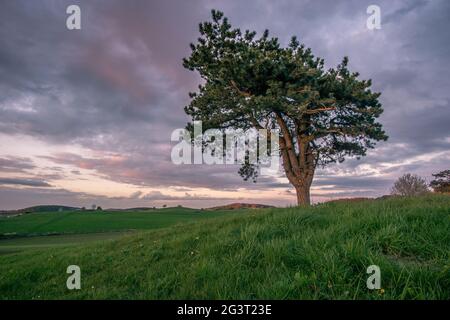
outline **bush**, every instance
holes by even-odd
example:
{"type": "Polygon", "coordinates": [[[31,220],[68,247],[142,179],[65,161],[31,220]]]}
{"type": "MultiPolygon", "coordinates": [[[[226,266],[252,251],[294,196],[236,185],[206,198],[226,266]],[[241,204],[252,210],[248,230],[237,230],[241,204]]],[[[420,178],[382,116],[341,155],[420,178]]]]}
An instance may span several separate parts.
{"type": "Polygon", "coordinates": [[[416,196],[425,194],[429,191],[425,180],[419,176],[413,174],[407,173],[402,176],[395,182],[391,192],[392,195],[409,196],[416,196]]]}

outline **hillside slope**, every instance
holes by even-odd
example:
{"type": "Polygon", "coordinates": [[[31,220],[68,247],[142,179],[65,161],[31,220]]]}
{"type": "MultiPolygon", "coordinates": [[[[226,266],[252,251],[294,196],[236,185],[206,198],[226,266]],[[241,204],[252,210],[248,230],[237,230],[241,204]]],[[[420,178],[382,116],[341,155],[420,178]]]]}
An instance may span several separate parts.
{"type": "Polygon", "coordinates": [[[268,209],[239,216],[227,216],[141,233],[103,244],[46,251],[36,251],[0,256],[0,299],[54,299],[59,298],[82,299],[171,299],[180,298],[219,299],[251,299],[255,298],[296,299],[450,299],[450,197],[432,196],[416,199],[399,199],[377,200],[354,203],[331,203],[309,208],[268,209]],[[69,291],[66,287],[66,267],[74,264],[81,267],[82,290],[69,291]],[[381,283],[383,290],[370,291],[366,287],[366,268],[374,263],[381,268],[381,283]]]}

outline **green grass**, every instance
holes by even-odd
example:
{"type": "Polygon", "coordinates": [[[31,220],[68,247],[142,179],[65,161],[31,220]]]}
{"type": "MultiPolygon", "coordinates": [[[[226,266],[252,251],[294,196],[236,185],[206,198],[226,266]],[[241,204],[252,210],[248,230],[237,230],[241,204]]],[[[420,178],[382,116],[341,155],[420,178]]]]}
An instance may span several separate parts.
{"type": "Polygon", "coordinates": [[[60,247],[71,246],[88,243],[118,239],[125,235],[133,233],[130,231],[114,231],[112,232],[91,233],[81,234],[68,234],[56,235],[42,236],[20,237],[16,237],[8,239],[0,240],[0,255],[14,253],[27,250],[42,248],[60,247]]]}
{"type": "Polygon", "coordinates": [[[330,203],[307,208],[267,209],[181,224],[156,230],[140,231],[113,241],[80,245],[64,248],[38,249],[0,256],[0,299],[269,299],[450,299],[450,196],[430,196],[416,199],[405,198],[349,203],[330,203]],[[73,264],[81,266],[82,290],[69,291],[66,287],[66,267],[73,264]],[[381,283],[383,290],[367,290],[366,285],[366,268],[373,263],[381,268],[381,283]]]}
{"type": "Polygon", "coordinates": [[[147,211],[77,211],[55,212],[43,212],[27,214],[21,216],[0,218],[0,255],[31,249],[57,247],[81,244],[91,242],[118,239],[123,235],[138,230],[158,229],[181,223],[206,219],[221,216],[225,214],[230,215],[231,211],[207,211],[185,208],[166,208],[147,211]]]}
{"type": "Polygon", "coordinates": [[[204,211],[186,208],[168,208],[148,211],[135,212],[123,211],[79,211],[59,212],[37,213],[27,214],[20,216],[6,218],[4,217],[0,218],[0,235],[4,234],[27,235],[42,235],[54,233],[84,233],[101,232],[125,230],[134,230],[153,229],[165,227],[178,223],[220,216],[226,214],[226,211],[204,211]]]}

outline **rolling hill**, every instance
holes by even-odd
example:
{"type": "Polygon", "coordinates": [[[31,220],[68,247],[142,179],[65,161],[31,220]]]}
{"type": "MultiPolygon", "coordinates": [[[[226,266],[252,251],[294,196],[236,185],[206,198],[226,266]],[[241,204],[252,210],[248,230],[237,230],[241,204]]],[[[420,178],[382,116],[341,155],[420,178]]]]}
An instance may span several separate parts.
{"type": "Polygon", "coordinates": [[[248,210],[246,214],[233,214],[125,235],[114,241],[88,243],[74,247],[30,250],[12,254],[0,255],[0,299],[241,299],[450,299],[450,196],[429,196],[420,198],[398,198],[347,203],[327,203],[308,208],[299,208],[248,210]],[[77,264],[81,269],[82,289],[70,291],[66,287],[66,267],[77,264]],[[371,265],[379,265],[382,289],[370,290],[366,288],[367,268],[371,265]]]}
{"type": "Polygon", "coordinates": [[[30,213],[51,212],[58,212],[71,211],[80,210],[80,208],[60,205],[37,205],[39,206],[34,206],[17,210],[0,210],[0,216],[10,216],[26,214],[30,213]]]}

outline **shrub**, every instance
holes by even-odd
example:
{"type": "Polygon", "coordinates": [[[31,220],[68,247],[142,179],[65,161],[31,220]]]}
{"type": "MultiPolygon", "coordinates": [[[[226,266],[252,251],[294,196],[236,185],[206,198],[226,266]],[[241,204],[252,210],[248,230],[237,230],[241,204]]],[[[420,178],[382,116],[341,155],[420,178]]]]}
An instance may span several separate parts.
{"type": "Polygon", "coordinates": [[[395,182],[391,192],[392,195],[409,196],[416,196],[424,194],[428,192],[428,188],[426,183],[424,179],[417,175],[408,173],[402,176],[395,182]]]}

